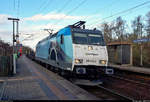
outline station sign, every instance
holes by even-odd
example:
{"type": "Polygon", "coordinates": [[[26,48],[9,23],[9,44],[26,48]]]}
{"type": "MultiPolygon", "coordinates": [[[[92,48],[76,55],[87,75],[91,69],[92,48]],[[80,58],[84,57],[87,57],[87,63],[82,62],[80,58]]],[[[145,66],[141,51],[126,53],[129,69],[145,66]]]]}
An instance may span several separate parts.
{"type": "Polygon", "coordinates": [[[134,43],[143,42],[149,42],[150,40],[150,39],[146,38],[142,39],[133,40],[134,43]]]}

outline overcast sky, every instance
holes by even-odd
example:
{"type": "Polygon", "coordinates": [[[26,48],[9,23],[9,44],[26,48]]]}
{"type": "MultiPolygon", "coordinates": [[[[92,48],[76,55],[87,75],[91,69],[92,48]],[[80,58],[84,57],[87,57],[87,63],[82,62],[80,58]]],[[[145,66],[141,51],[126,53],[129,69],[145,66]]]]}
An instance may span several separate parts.
{"type": "Polygon", "coordinates": [[[123,16],[121,17],[126,20],[129,24],[133,19],[139,15],[141,15],[145,16],[145,15],[149,10],[150,12],[150,3],[147,4],[140,7],[119,15],[117,15],[108,19],[102,20],[104,18],[133,7],[150,0],[1,0],[0,7],[0,38],[6,42],[12,42],[12,21],[8,21],[7,18],[10,17],[20,18],[19,25],[20,40],[22,44],[27,45],[33,48],[35,48],[36,43],[40,40],[49,35],[48,34],[47,32],[41,29],[48,28],[54,29],[54,33],[55,32],[62,28],[66,26],[74,23],[80,20],[85,20],[86,22],[87,28],[93,28],[99,26],[102,22],[106,21],[108,22],[112,21],[119,16],[123,16]],[[22,40],[31,35],[28,34],[30,34],[34,35],[27,40],[22,40]]]}

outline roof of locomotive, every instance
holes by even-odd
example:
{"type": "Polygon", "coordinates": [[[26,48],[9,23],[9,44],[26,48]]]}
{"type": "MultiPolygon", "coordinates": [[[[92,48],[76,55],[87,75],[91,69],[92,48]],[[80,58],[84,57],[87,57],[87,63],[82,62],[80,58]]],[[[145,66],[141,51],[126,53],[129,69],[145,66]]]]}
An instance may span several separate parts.
{"type": "Polygon", "coordinates": [[[87,34],[87,33],[90,34],[88,33],[95,34],[101,34],[103,33],[99,30],[93,29],[85,29],[78,27],[73,27],[72,25],[68,25],[70,26],[67,26],[61,29],[57,32],[51,35],[50,35],[43,39],[38,42],[38,44],[44,41],[54,37],[57,36],[58,32],[64,29],[69,28],[70,28],[72,32],[84,33],[87,34]]]}

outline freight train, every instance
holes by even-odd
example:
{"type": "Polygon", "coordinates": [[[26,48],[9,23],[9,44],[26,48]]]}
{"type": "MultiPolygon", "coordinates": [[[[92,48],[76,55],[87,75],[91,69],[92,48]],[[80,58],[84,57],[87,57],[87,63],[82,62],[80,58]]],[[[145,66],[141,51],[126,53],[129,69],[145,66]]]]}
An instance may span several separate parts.
{"type": "Polygon", "coordinates": [[[101,76],[99,72],[102,68],[105,72],[105,74],[113,74],[113,69],[108,69],[107,66],[108,62],[108,58],[107,49],[105,43],[104,38],[101,31],[95,29],[89,30],[90,29],[85,29],[85,21],[80,21],[72,25],[70,25],[47,37],[37,43],[36,48],[35,59],[40,62],[44,63],[52,68],[57,70],[60,75],[71,77],[78,79],[89,80],[98,80],[101,76]]]}

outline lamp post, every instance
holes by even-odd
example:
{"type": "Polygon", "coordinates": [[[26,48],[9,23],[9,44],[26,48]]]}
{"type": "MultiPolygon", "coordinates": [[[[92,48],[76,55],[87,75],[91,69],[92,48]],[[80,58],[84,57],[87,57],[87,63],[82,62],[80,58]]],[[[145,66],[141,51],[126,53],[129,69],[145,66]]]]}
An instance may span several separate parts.
{"type": "Polygon", "coordinates": [[[14,48],[14,43],[16,42],[15,35],[15,22],[17,22],[17,30],[16,30],[18,34],[18,23],[19,19],[17,18],[8,18],[8,20],[12,20],[13,22],[13,55],[15,53],[14,48]]]}
{"type": "MultiPolygon", "coordinates": [[[[141,43],[140,50],[140,65],[143,66],[143,50],[142,46],[143,48],[142,43],[141,41],[140,45],[141,43]]],[[[143,27],[141,23],[140,24],[140,39],[142,39],[142,27],[143,27]]]]}
{"type": "Polygon", "coordinates": [[[14,53],[15,53],[14,45],[16,41],[15,36],[15,31],[16,31],[18,36],[18,23],[19,19],[17,18],[8,18],[8,20],[12,20],[13,22],[13,70],[14,68],[13,73],[16,74],[16,61],[14,53]],[[17,24],[16,30],[15,29],[15,21],[17,24]]]}

